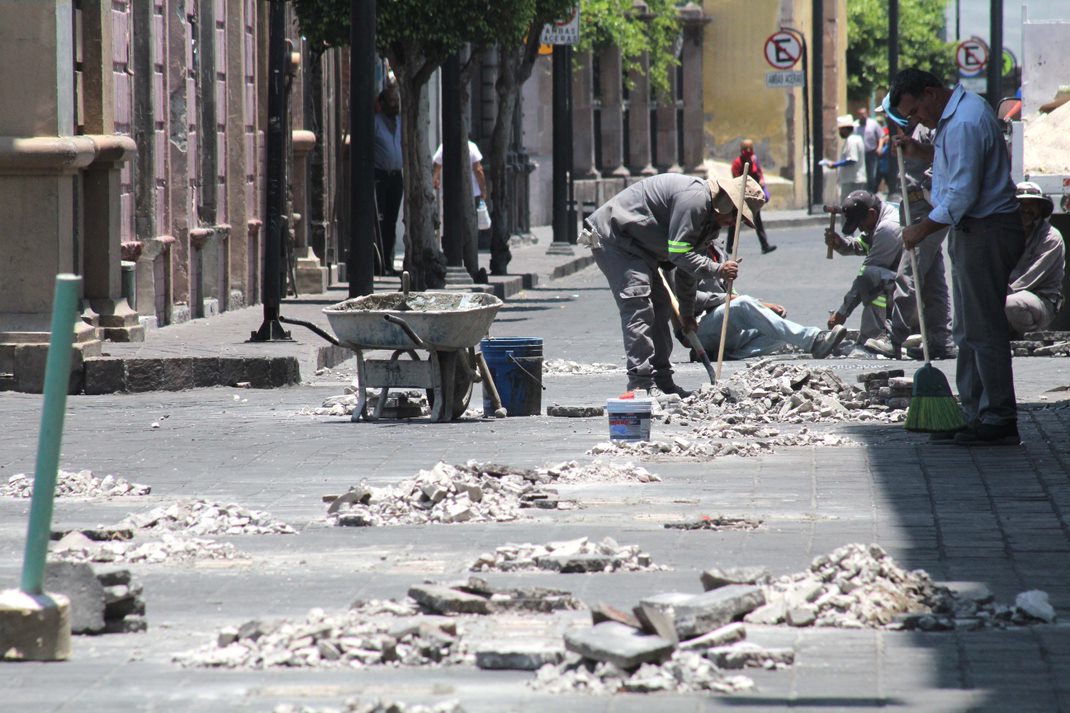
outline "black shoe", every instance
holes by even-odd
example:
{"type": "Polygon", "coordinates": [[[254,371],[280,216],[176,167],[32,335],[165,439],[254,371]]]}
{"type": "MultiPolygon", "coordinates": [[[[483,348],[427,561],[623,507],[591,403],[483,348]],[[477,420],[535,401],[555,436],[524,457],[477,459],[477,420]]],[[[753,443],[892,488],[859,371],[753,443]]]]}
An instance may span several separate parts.
{"type": "Polygon", "coordinates": [[[1022,445],[1016,422],[1012,422],[1005,424],[989,424],[981,422],[974,425],[957,433],[954,438],[955,445],[964,446],[1017,446],[1022,445]]]}
{"type": "MultiPolygon", "coordinates": [[[[952,347],[934,349],[930,351],[930,359],[934,361],[952,359],[956,359],[958,354],[957,347],[951,346],[952,347]]],[[[910,347],[905,350],[907,355],[910,359],[920,361],[924,360],[924,355],[922,347],[910,347]]]]}
{"type": "Polygon", "coordinates": [[[681,387],[671,380],[661,380],[655,379],[655,386],[665,394],[676,394],[682,398],[686,398],[692,395],[692,392],[681,387]]]}
{"type": "Polygon", "coordinates": [[[847,331],[843,325],[836,325],[833,329],[820,332],[816,338],[810,350],[813,357],[819,359],[824,359],[842,342],[846,335],[847,331]]]}
{"type": "Polygon", "coordinates": [[[777,245],[766,245],[762,247],[762,254],[767,254],[772,252],[777,249],[777,245]]]}

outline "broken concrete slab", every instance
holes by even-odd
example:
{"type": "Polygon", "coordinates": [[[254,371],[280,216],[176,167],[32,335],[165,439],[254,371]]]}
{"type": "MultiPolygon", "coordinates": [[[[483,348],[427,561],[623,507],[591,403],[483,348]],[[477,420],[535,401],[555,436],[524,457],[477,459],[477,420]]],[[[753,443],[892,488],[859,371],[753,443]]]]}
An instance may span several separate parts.
{"type": "Polygon", "coordinates": [[[778,598],[760,607],[749,613],[744,617],[744,621],[748,623],[760,625],[775,625],[784,621],[787,613],[787,608],[783,599],[778,598]]]}
{"type": "Polygon", "coordinates": [[[489,614],[493,609],[491,603],[483,597],[449,588],[441,585],[425,584],[409,587],[408,596],[415,600],[425,611],[438,614],[489,614]]]}
{"type": "Polygon", "coordinates": [[[493,648],[482,649],[475,652],[475,663],[478,668],[488,670],[513,670],[536,671],[546,664],[557,665],[565,658],[563,649],[551,647],[545,644],[514,644],[504,643],[493,648]]]}
{"type": "Polygon", "coordinates": [[[578,418],[600,417],[604,415],[605,409],[600,406],[565,406],[555,404],[547,407],[547,416],[555,417],[578,418]]]}
{"type": "Polygon", "coordinates": [[[609,555],[593,554],[573,554],[569,555],[552,555],[540,557],[536,560],[538,568],[563,573],[584,573],[603,572],[614,567],[614,557],[609,555]]]}
{"type": "Polygon", "coordinates": [[[564,639],[566,648],[588,659],[609,662],[623,669],[632,669],[646,662],[659,662],[671,656],[674,647],[673,643],[659,636],[645,634],[630,627],[614,622],[605,622],[590,628],[566,632],[564,639]]]}
{"type": "Polygon", "coordinates": [[[699,637],[680,642],[679,649],[684,650],[692,650],[705,649],[729,645],[744,640],[746,636],[746,629],[743,623],[736,622],[731,624],[721,627],[699,637]]]}
{"type": "Polygon", "coordinates": [[[103,632],[105,628],[105,590],[90,565],[85,563],[57,562],[49,562],[46,566],[44,590],[61,594],[67,597],[70,603],[70,626],[72,634],[94,634],[103,632]]]}
{"type": "Polygon", "coordinates": [[[732,584],[757,584],[767,581],[771,575],[765,567],[751,566],[753,567],[736,567],[712,568],[703,572],[700,577],[704,590],[708,591],[732,584]]]}
{"type": "Polygon", "coordinates": [[[600,602],[590,607],[593,626],[606,621],[614,621],[636,629],[641,629],[643,626],[634,614],[617,609],[606,603],[600,602]]]}
{"type": "Polygon", "coordinates": [[[747,614],[765,603],[765,597],[762,588],[751,585],[734,584],[725,586],[694,597],[686,602],[674,606],[674,611],[676,631],[681,639],[693,638],[725,625],[747,614]]]}

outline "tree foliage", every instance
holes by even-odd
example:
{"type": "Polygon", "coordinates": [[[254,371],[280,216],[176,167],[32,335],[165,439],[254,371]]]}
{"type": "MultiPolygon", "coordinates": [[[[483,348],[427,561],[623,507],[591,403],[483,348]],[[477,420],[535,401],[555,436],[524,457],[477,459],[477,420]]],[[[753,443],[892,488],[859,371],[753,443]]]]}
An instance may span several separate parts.
{"type": "MultiPolygon", "coordinates": [[[[855,100],[866,99],[876,90],[888,86],[888,13],[886,0],[848,0],[848,46],[846,55],[849,98],[855,100]]],[[[899,68],[915,67],[929,71],[938,77],[945,78],[954,74],[954,55],[953,44],[943,40],[947,0],[899,0],[899,68]]]]}
{"type": "Polygon", "coordinates": [[[581,0],[581,38],[577,49],[583,51],[613,46],[620,48],[625,75],[640,68],[640,60],[643,53],[648,53],[650,85],[660,94],[668,94],[670,73],[679,63],[676,53],[680,38],[680,29],[675,0],[644,0],[649,12],[644,15],[633,11],[633,0],[581,0]]]}

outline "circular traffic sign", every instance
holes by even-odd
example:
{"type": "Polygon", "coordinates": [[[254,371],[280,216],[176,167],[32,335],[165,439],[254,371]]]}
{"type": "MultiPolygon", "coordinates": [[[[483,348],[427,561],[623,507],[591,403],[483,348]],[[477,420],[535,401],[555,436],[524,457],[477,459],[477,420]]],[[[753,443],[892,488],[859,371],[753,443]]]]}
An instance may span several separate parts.
{"type": "Polygon", "coordinates": [[[776,32],[766,40],[764,47],[764,55],[767,62],[775,69],[790,69],[798,62],[802,55],[802,47],[797,37],[791,33],[783,32],[776,32]]]}
{"type": "Polygon", "coordinates": [[[1016,58],[1010,49],[1004,47],[1002,57],[1002,77],[1010,77],[1017,67],[1017,62],[1016,58]]]}
{"type": "Polygon", "coordinates": [[[956,62],[963,77],[975,76],[983,72],[988,62],[988,48],[985,42],[978,38],[970,38],[959,43],[956,48],[956,62]]]}

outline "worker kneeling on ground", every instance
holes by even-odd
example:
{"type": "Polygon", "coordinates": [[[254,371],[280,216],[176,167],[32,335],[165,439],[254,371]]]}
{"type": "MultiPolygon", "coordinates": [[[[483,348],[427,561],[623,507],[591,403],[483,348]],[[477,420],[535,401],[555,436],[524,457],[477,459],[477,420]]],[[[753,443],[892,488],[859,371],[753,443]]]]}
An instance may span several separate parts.
{"type": "Polygon", "coordinates": [[[754,216],[766,200],[759,184],[748,176],[711,180],[676,174],[661,174],[638,181],[610,199],[585,220],[580,242],[591,246],[596,263],[606,277],[620,313],[629,390],[644,389],[687,396],[688,392],[674,383],[670,359],[674,339],[670,325],[672,308],[669,296],[658,273],[660,267],[673,269],[684,331],[696,330],[695,301],[698,280],[709,278],[735,279],[739,269],[734,261],[716,262],[706,255],[706,248],[722,228],[734,224],[737,209],[750,227],[754,216]]]}
{"type": "Polygon", "coordinates": [[[860,327],[859,343],[884,336],[889,300],[896,284],[897,270],[902,252],[901,228],[897,209],[868,191],[860,190],[849,193],[842,205],[843,221],[842,232],[848,236],[858,230],[862,231],[859,237],[843,237],[831,229],[825,229],[826,244],[842,255],[863,255],[862,267],[845,294],[841,306],[831,313],[828,323],[830,329],[836,325],[842,325],[859,304],[865,304],[860,327]]]}
{"type": "Polygon", "coordinates": [[[1035,182],[1023,182],[1016,185],[1016,196],[1026,237],[1025,251],[1011,272],[1005,310],[1011,332],[1019,337],[1029,332],[1042,330],[1051,324],[1063,301],[1062,286],[1065,268],[1065,246],[1061,233],[1051,225],[1050,218],[1054,208],[1053,202],[1035,182]]]}
{"type": "MultiPolygon", "coordinates": [[[[781,305],[764,302],[747,295],[733,295],[729,311],[729,321],[725,347],[725,358],[736,360],[779,352],[789,346],[810,352],[815,358],[822,359],[830,355],[846,334],[845,326],[835,325],[829,331],[802,325],[786,319],[787,310],[781,305]]],[[[703,348],[712,355],[718,352],[725,310],[726,286],[720,278],[702,280],[695,304],[696,315],[701,316],[697,332],[703,348]]],[[[716,242],[708,248],[711,259],[719,261],[719,246],[716,242]]]]}

